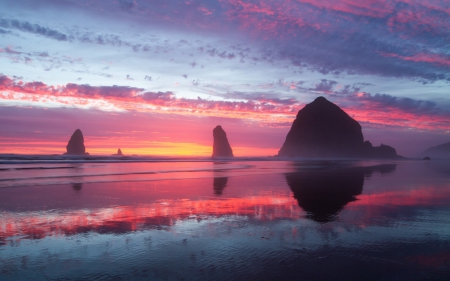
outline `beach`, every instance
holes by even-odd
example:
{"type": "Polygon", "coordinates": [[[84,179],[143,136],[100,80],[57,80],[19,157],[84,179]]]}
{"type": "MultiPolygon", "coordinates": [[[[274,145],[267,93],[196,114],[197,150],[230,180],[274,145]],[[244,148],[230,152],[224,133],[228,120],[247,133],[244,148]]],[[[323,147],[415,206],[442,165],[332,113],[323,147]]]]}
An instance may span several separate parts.
{"type": "Polygon", "coordinates": [[[303,160],[289,161],[270,158],[213,159],[111,159],[107,157],[92,159],[10,159],[2,159],[0,174],[0,275],[2,280],[32,279],[47,280],[252,280],[299,278],[306,280],[378,280],[382,279],[445,280],[450,273],[450,177],[448,161],[388,160],[303,160]]]}

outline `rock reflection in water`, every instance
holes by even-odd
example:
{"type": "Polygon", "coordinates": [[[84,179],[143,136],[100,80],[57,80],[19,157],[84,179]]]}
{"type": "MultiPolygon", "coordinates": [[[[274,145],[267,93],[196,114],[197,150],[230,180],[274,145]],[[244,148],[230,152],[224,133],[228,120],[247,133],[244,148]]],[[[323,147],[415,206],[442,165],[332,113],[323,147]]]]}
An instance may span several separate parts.
{"type": "Polygon", "coordinates": [[[222,193],[224,189],[227,185],[228,179],[228,177],[214,177],[213,182],[213,186],[214,194],[217,195],[222,195],[222,193]]]}
{"type": "Polygon", "coordinates": [[[307,213],[307,217],[319,223],[326,223],[335,220],[338,214],[348,203],[356,200],[356,196],[362,194],[365,177],[370,177],[373,172],[379,172],[383,174],[394,172],[396,168],[396,164],[385,164],[369,167],[360,167],[340,168],[324,166],[318,169],[310,170],[304,170],[285,174],[287,183],[294,194],[294,198],[298,201],[298,205],[307,213]]]}
{"type": "Polygon", "coordinates": [[[72,187],[75,191],[81,191],[82,189],[82,183],[74,183],[73,182],[72,187]]]}

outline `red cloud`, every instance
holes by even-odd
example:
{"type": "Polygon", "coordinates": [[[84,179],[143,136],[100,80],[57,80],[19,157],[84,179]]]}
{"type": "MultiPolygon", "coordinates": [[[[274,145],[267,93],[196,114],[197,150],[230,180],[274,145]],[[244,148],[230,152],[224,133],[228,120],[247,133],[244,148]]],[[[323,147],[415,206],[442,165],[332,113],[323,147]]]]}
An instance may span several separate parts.
{"type": "MultiPolygon", "coordinates": [[[[277,123],[284,124],[291,122],[296,114],[303,106],[299,101],[260,97],[243,101],[223,101],[204,99],[179,98],[172,92],[144,92],[144,89],[125,86],[101,86],[79,85],[70,83],[65,86],[50,86],[40,82],[16,82],[6,76],[0,76],[0,99],[46,102],[51,101],[66,105],[97,105],[101,108],[113,106],[117,109],[146,112],[151,111],[157,111],[161,113],[173,113],[248,119],[270,124],[277,123]]],[[[347,113],[358,121],[376,125],[431,130],[450,130],[449,113],[433,110],[424,110],[420,107],[410,107],[400,104],[387,104],[360,93],[356,98],[356,106],[349,108],[344,108],[347,113]]]]}
{"type": "Polygon", "coordinates": [[[4,99],[19,99],[31,101],[44,101],[53,100],[59,98],[67,97],[76,99],[68,102],[60,98],[59,102],[67,104],[78,104],[87,105],[90,100],[105,101],[114,104],[116,107],[128,110],[145,110],[142,106],[164,107],[170,109],[171,112],[200,113],[204,115],[214,115],[232,117],[242,117],[244,116],[261,120],[271,118],[266,114],[284,114],[284,120],[297,112],[301,107],[300,103],[288,103],[284,100],[272,99],[262,99],[245,101],[220,101],[203,99],[199,97],[197,99],[181,98],[177,98],[173,92],[144,92],[144,89],[124,86],[99,86],[81,85],[70,83],[65,86],[50,86],[40,82],[35,82],[25,83],[21,81],[17,82],[6,76],[0,76],[0,91],[7,92],[11,94],[0,96],[4,99]],[[24,96],[17,96],[11,95],[12,93],[29,94],[24,96]],[[239,116],[232,116],[235,114],[242,114],[239,116]]]}
{"type": "Polygon", "coordinates": [[[360,108],[344,108],[345,111],[353,118],[360,122],[368,123],[374,125],[378,125],[387,126],[408,128],[424,130],[441,130],[446,131],[450,130],[450,124],[448,121],[450,116],[446,115],[431,115],[410,113],[403,110],[388,106],[382,107],[378,106],[376,103],[370,102],[363,102],[360,106],[360,108]]]}
{"type": "Polygon", "coordinates": [[[329,0],[296,0],[301,3],[306,3],[316,7],[351,14],[363,16],[375,17],[379,18],[383,17],[392,13],[394,9],[396,3],[394,1],[382,0],[370,1],[348,0],[341,1],[329,0]]]}
{"type": "Polygon", "coordinates": [[[323,21],[320,17],[311,16],[327,11],[333,13],[337,21],[341,19],[354,21],[353,16],[359,17],[360,22],[362,17],[383,19],[389,27],[394,27],[398,29],[408,28],[405,24],[411,25],[414,29],[421,30],[438,30],[442,28],[448,29],[449,24],[445,17],[450,15],[450,9],[444,5],[429,1],[403,0],[375,0],[371,1],[349,0],[338,1],[332,0],[306,0],[288,1],[266,0],[220,0],[227,9],[226,14],[230,20],[237,20],[243,28],[252,27],[259,31],[269,32],[265,36],[272,35],[279,36],[290,34],[296,35],[294,31],[296,27],[307,26],[322,30],[326,27],[331,27],[330,22],[323,21]]]}
{"type": "Polygon", "coordinates": [[[438,54],[434,54],[420,53],[410,56],[403,56],[395,54],[388,54],[384,53],[383,56],[390,57],[400,58],[400,59],[409,61],[418,62],[424,62],[443,66],[450,67],[450,58],[448,57],[442,56],[438,54]]]}

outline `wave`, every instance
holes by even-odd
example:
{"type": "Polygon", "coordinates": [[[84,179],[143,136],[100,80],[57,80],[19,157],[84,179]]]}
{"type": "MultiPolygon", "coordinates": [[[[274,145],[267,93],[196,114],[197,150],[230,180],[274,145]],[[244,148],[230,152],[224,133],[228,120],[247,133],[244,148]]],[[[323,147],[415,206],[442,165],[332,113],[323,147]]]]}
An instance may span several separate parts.
{"type": "MultiPolygon", "coordinates": [[[[65,167],[41,167],[42,165],[31,167],[21,167],[22,165],[9,165],[0,172],[0,187],[11,187],[62,184],[98,182],[111,182],[144,181],[176,179],[209,177],[217,173],[233,173],[232,171],[252,170],[255,166],[251,163],[205,162],[192,162],[162,163],[157,162],[153,163],[131,163],[75,164],[65,167]]],[[[241,174],[244,172],[237,172],[241,174]]]]}
{"type": "Polygon", "coordinates": [[[0,154],[0,164],[54,164],[77,163],[124,163],[147,162],[218,162],[225,161],[229,162],[242,161],[260,161],[281,160],[274,157],[239,157],[229,158],[197,157],[188,156],[184,157],[156,156],[141,156],[137,155],[125,156],[111,156],[85,155],[81,156],[67,155],[29,155],[7,154],[0,154]]]}
{"type": "Polygon", "coordinates": [[[62,167],[16,167],[0,168],[0,171],[4,171],[27,170],[45,170],[62,169],[72,169],[77,167],[71,166],[64,166],[62,167]]]}

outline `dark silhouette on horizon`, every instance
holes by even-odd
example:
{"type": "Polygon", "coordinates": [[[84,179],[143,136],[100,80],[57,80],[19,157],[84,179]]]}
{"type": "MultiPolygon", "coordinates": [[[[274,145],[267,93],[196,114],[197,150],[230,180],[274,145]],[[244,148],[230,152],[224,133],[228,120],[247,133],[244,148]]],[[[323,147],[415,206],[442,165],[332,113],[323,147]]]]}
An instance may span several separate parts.
{"type": "Polygon", "coordinates": [[[386,164],[370,167],[330,167],[325,164],[318,163],[320,168],[300,170],[297,172],[285,173],[286,181],[294,195],[294,198],[298,201],[298,205],[307,213],[307,218],[311,219],[319,223],[327,223],[335,220],[340,212],[347,204],[356,200],[356,197],[362,193],[365,179],[371,176],[373,172],[379,172],[383,174],[392,173],[396,168],[396,164],[386,164]]]}
{"type": "Polygon", "coordinates": [[[226,133],[220,125],[217,125],[213,130],[213,150],[212,157],[234,157],[231,146],[230,145],[228,141],[226,133]]]}
{"type": "Polygon", "coordinates": [[[214,177],[213,180],[213,186],[214,194],[217,195],[222,195],[223,191],[227,185],[228,181],[228,177],[214,177]]]}
{"type": "Polygon", "coordinates": [[[85,151],[84,138],[82,133],[80,129],[77,129],[72,135],[66,147],[67,151],[65,154],[70,155],[86,155],[90,154],[85,151]]]}
{"type": "Polygon", "coordinates": [[[112,154],[112,156],[123,156],[123,154],[120,148],[118,148],[118,150],[116,154],[112,154]]]}
{"type": "Polygon", "coordinates": [[[420,156],[424,157],[441,158],[450,158],[450,142],[431,147],[427,149],[420,154],[420,156]]]}
{"type": "Polygon", "coordinates": [[[369,141],[364,142],[361,125],[338,106],[323,97],[319,97],[299,111],[295,119],[283,145],[277,156],[292,157],[340,157],[363,158],[399,158],[394,148],[383,144],[378,147],[373,147],[369,141]]]}

